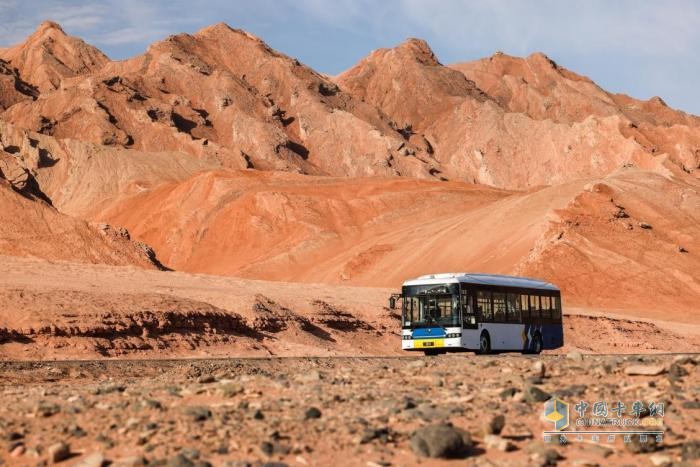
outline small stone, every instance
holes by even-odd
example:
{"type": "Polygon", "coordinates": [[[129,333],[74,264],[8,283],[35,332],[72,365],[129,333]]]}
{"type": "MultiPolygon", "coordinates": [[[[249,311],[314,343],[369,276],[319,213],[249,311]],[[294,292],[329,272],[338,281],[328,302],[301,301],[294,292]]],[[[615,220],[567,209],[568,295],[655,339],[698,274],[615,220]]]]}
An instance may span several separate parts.
{"type": "Polygon", "coordinates": [[[538,385],[543,384],[544,381],[542,377],[538,376],[530,376],[526,378],[526,380],[529,384],[538,385]]]}
{"type": "Polygon", "coordinates": [[[37,405],[37,414],[43,417],[49,417],[54,415],[60,411],[60,407],[56,404],[42,402],[37,405]]]}
{"type": "Polygon", "coordinates": [[[500,414],[492,417],[487,425],[485,430],[486,434],[494,434],[499,435],[502,431],[505,425],[505,419],[504,415],[500,414]]]}
{"type": "Polygon", "coordinates": [[[194,467],[195,463],[184,455],[182,454],[177,454],[177,455],[169,459],[165,465],[168,467],[194,467]]]}
{"type": "Polygon", "coordinates": [[[694,360],[691,356],[687,355],[681,355],[674,357],[673,361],[674,363],[675,364],[680,365],[695,364],[694,360]]]}
{"type": "Polygon", "coordinates": [[[554,395],[561,398],[566,398],[578,396],[582,396],[587,390],[587,385],[583,384],[576,384],[571,386],[553,391],[554,395]]]}
{"type": "Polygon", "coordinates": [[[490,449],[496,449],[503,452],[506,452],[513,449],[513,446],[509,442],[509,441],[497,435],[490,434],[483,437],[483,441],[485,446],[490,449]]]}
{"type": "Polygon", "coordinates": [[[74,467],[102,467],[109,464],[102,453],[96,452],[85,457],[75,464],[74,463],[74,467]]]}
{"type": "Polygon", "coordinates": [[[653,466],[660,467],[668,467],[673,464],[673,460],[671,456],[663,454],[655,454],[648,457],[653,466]]]}
{"type": "Polygon", "coordinates": [[[678,248],[678,252],[683,253],[688,253],[688,250],[682,246],[679,245],[678,248]]]}
{"type": "Polygon", "coordinates": [[[450,425],[444,424],[434,424],[419,429],[415,431],[411,438],[410,444],[414,453],[420,456],[434,458],[461,458],[466,456],[472,445],[471,440],[468,434],[457,429],[450,425]]]}
{"type": "Polygon", "coordinates": [[[572,466],[581,467],[598,467],[601,465],[600,464],[594,461],[586,459],[576,459],[572,461],[572,466]]]}
{"type": "Polygon", "coordinates": [[[532,368],[533,373],[538,377],[543,378],[546,376],[546,367],[543,361],[542,360],[538,360],[533,363],[532,368]]]}
{"type": "Polygon", "coordinates": [[[80,438],[85,437],[87,434],[80,426],[76,425],[71,425],[68,429],[68,434],[69,434],[73,437],[80,438]]]}
{"type": "Polygon", "coordinates": [[[673,377],[677,379],[682,378],[689,375],[687,374],[689,374],[687,370],[680,365],[675,363],[672,363],[668,370],[668,374],[673,377]]]}
{"type": "Polygon", "coordinates": [[[59,442],[52,445],[47,449],[48,458],[51,463],[57,463],[67,459],[70,457],[70,449],[69,445],[63,442],[59,442]]]}
{"type": "Polygon", "coordinates": [[[110,464],[110,467],[141,467],[146,465],[146,461],[143,457],[137,456],[129,456],[131,457],[126,457],[115,460],[114,462],[110,464]]]}
{"type": "Polygon", "coordinates": [[[538,465],[543,466],[555,466],[558,460],[562,459],[562,456],[554,449],[540,443],[530,444],[528,451],[530,454],[529,459],[538,465]]]}
{"type": "Polygon", "coordinates": [[[264,417],[264,414],[260,409],[256,409],[253,414],[252,418],[256,420],[262,420],[266,417],[264,417]]]}
{"type": "Polygon", "coordinates": [[[683,409],[688,409],[693,410],[700,409],[700,401],[684,401],[681,405],[683,409]]]}
{"type": "Polygon", "coordinates": [[[264,455],[268,456],[268,457],[273,455],[274,451],[274,444],[268,441],[263,441],[260,445],[260,450],[264,455]]]}
{"type": "Polygon", "coordinates": [[[385,440],[388,439],[389,432],[388,428],[385,427],[377,429],[371,428],[365,428],[362,433],[359,439],[359,444],[366,444],[376,439],[381,439],[385,440]]]}
{"type": "Polygon", "coordinates": [[[647,453],[657,451],[662,447],[658,444],[654,436],[649,436],[646,442],[641,442],[639,436],[632,436],[630,442],[624,444],[625,448],[629,451],[636,454],[641,453],[647,453]]]}
{"type": "Polygon", "coordinates": [[[652,229],[652,225],[649,224],[645,222],[640,222],[639,225],[640,228],[645,229],[652,229]]]}
{"type": "Polygon", "coordinates": [[[663,366],[655,365],[632,365],[625,368],[624,373],[627,375],[656,376],[661,374],[666,371],[663,366]]]}
{"type": "Polygon", "coordinates": [[[689,460],[700,459],[700,441],[696,440],[692,440],[690,441],[686,441],[683,445],[681,453],[682,460],[689,460]]]}
{"type": "Polygon", "coordinates": [[[568,352],[566,356],[569,359],[577,362],[581,362],[583,359],[582,353],[576,350],[571,350],[573,351],[568,352]]]}
{"type": "Polygon", "coordinates": [[[239,394],[244,391],[243,387],[237,384],[231,383],[227,383],[220,386],[219,390],[223,396],[229,398],[239,394]]]}
{"type": "Polygon", "coordinates": [[[19,444],[11,450],[11,457],[19,457],[23,455],[26,451],[26,446],[25,448],[24,444],[19,444]]]}
{"type": "Polygon", "coordinates": [[[528,403],[544,402],[551,398],[552,396],[538,387],[533,385],[529,385],[524,388],[524,398],[528,403]]]}
{"type": "Polygon", "coordinates": [[[212,414],[210,410],[206,407],[200,406],[190,406],[185,408],[185,414],[191,417],[195,421],[199,422],[200,421],[204,421],[211,418],[212,414]]]}
{"type": "Polygon", "coordinates": [[[508,388],[503,390],[499,393],[499,397],[503,400],[506,400],[511,398],[516,394],[514,393],[518,392],[516,388],[508,388]]]}
{"type": "Polygon", "coordinates": [[[208,384],[216,382],[216,378],[212,375],[206,375],[204,376],[203,376],[198,379],[198,383],[203,384],[208,384]]]}
{"type": "Polygon", "coordinates": [[[304,416],[305,420],[313,419],[317,419],[321,418],[322,414],[320,410],[318,408],[314,407],[309,407],[306,411],[304,416]]]}

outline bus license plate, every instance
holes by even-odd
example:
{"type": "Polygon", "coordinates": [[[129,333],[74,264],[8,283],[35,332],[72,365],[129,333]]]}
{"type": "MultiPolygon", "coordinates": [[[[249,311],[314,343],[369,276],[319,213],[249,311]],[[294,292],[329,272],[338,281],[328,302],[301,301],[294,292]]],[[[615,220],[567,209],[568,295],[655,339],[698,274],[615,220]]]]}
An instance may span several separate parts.
{"type": "Polygon", "coordinates": [[[426,348],[430,347],[434,348],[439,347],[444,347],[444,339],[430,339],[426,340],[422,339],[416,339],[415,341],[414,348],[426,348]]]}

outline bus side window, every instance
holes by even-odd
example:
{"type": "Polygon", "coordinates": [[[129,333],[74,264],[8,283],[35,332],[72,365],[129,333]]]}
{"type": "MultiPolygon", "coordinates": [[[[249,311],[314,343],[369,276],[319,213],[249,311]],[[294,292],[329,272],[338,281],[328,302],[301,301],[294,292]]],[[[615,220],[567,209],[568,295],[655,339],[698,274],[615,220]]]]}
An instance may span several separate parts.
{"type": "Polygon", "coordinates": [[[528,323],[530,322],[530,318],[528,302],[529,298],[528,295],[520,295],[520,299],[523,321],[524,323],[528,323]]]}
{"type": "Polygon", "coordinates": [[[477,291],[477,309],[482,321],[492,321],[491,297],[491,293],[487,291],[477,291]]]}
{"type": "Polygon", "coordinates": [[[552,318],[556,323],[560,323],[561,321],[561,313],[560,298],[558,297],[552,297],[552,318]]]}
{"type": "Polygon", "coordinates": [[[521,322],[520,296],[512,294],[507,294],[507,321],[517,323],[521,322]]]}
{"type": "Polygon", "coordinates": [[[530,317],[532,320],[536,320],[540,318],[540,305],[539,301],[540,297],[536,295],[530,295],[529,303],[530,317]]]}
{"type": "Polygon", "coordinates": [[[506,322],[506,294],[502,293],[493,292],[493,311],[494,321],[501,323],[506,322]]]}
{"type": "Polygon", "coordinates": [[[541,298],[541,302],[542,318],[545,319],[551,319],[551,309],[550,305],[551,299],[549,296],[542,296],[541,298]]]}

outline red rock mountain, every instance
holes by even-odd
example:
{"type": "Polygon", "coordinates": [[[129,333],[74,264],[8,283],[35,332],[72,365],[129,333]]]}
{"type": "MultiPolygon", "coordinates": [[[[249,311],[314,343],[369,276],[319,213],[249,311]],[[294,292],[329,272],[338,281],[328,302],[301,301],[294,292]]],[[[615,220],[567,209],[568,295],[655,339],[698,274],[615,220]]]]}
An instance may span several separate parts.
{"type": "Polygon", "coordinates": [[[130,240],[151,244],[165,265],[178,270],[274,280],[396,286],[408,276],[447,270],[473,270],[541,276],[562,286],[568,305],[632,310],[638,315],[683,311],[679,319],[698,320],[700,293],[700,118],[667,107],[659,98],[645,102],[606,92],[590,80],[562,68],[540,53],[523,59],[499,54],[474,62],[443,66],[425,42],[413,38],[394,48],[377,50],[334,79],[272,49],[253,35],[221,24],[152,44],[144,54],[122,61],[112,61],[99,51],[47,21],[22,44],[0,51],[0,181],[3,223],[0,229],[0,253],[79,261],[155,267],[151,250],[130,240]]]}

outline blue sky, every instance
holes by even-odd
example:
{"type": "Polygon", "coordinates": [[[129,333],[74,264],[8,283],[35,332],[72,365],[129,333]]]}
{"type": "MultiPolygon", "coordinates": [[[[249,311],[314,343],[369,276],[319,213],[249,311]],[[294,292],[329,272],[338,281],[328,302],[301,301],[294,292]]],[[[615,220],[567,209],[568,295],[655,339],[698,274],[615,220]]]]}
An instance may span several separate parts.
{"type": "Polygon", "coordinates": [[[440,60],[445,64],[481,58],[499,50],[514,55],[527,55],[536,51],[544,52],[560,64],[574,71],[588,76],[610,91],[622,92],[644,99],[659,95],[671,106],[700,115],[700,52],[700,2],[692,0],[667,1],[627,0],[554,1],[456,0],[256,0],[252,1],[196,0],[107,0],[98,2],[83,0],[0,0],[0,48],[23,40],[43,19],[52,19],[60,23],[69,34],[76,35],[97,46],[115,60],[142,53],[149,43],[179,32],[193,32],[205,26],[222,21],[260,36],[274,48],[299,59],[319,71],[334,75],[351,66],[373,49],[394,46],[409,37],[419,37],[427,40],[440,60]]]}

